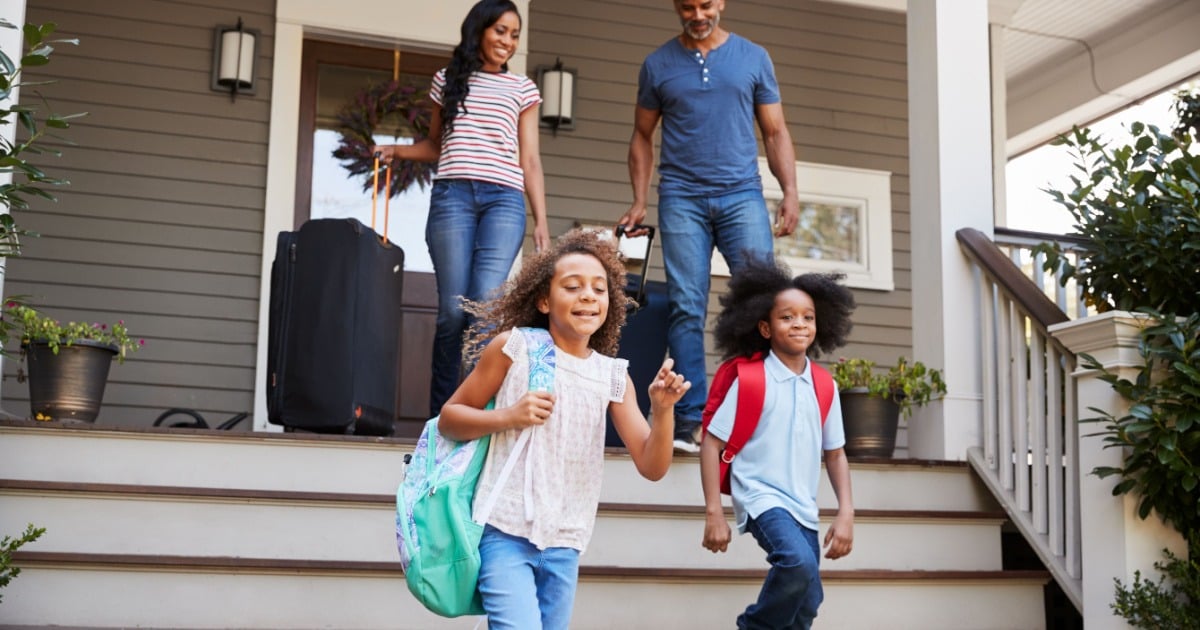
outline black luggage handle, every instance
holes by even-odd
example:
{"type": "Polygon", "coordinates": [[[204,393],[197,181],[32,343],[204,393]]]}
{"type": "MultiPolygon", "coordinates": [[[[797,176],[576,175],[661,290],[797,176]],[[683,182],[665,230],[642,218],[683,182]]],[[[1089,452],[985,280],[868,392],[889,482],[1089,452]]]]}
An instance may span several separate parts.
{"type": "Polygon", "coordinates": [[[646,252],[643,258],[642,267],[640,275],[638,289],[632,298],[634,302],[633,308],[628,311],[633,312],[645,305],[645,292],[649,262],[651,255],[652,246],[656,231],[654,226],[640,224],[636,224],[628,227],[623,224],[617,224],[615,232],[618,239],[625,235],[626,231],[646,230],[647,241],[646,252]]]}

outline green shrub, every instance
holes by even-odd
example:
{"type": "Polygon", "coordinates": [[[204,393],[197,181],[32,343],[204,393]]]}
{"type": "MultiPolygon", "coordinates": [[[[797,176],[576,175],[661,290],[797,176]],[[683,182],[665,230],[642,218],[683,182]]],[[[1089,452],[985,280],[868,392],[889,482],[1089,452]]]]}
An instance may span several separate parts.
{"type": "MultiPolygon", "coordinates": [[[[0,540],[0,589],[6,586],[21,573],[19,568],[11,564],[11,554],[24,545],[35,541],[45,532],[45,528],[36,528],[32,524],[28,524],[26,529],[20,537],[15,539],[7,536],[0,540]]],[[[0,601],[2,601],[2,595],[0,595],[0,601]]]]}

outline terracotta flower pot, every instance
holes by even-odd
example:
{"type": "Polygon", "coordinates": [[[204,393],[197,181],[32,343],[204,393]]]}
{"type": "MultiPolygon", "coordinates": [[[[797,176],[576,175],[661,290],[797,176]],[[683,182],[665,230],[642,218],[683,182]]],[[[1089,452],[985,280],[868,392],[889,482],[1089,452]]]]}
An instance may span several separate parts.
{"type": "Polygon", "coordinates": [[[28,371],[31,411],[36,420],[82,423],[94,422],[99,412],[112,361],[118,352],[116,346],[84,340],[69,345],[60,345],[58,355],[54,354],[47,343],[34,341],[24,347],[28,371]]]}

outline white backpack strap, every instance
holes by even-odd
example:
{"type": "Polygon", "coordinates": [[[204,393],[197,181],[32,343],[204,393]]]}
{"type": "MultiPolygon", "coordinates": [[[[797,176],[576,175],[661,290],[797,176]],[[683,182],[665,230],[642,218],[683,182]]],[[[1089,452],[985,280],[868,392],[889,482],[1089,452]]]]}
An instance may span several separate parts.
{"type": "MultiPolygon", "coordinates": [[[[529,361],[529,391],[553,391],[553,377],[556,364],[555,360],[553,340],[545,329],[514,329],[513,334],[522,334],[525,338],[529,361]]],[[[476,512],[473,521],[481,525],[486,523],[499,498],[501,492],[513,470],[520,455],[524,450],[530,439],[533,427],[529,427],[522,431],[499,474],[495,483],[484,502],[476,512]]],[[[527,521],[532,519],[530,502],[531,498],[530,478],[527,470],[524,501],[527,521]]]]}

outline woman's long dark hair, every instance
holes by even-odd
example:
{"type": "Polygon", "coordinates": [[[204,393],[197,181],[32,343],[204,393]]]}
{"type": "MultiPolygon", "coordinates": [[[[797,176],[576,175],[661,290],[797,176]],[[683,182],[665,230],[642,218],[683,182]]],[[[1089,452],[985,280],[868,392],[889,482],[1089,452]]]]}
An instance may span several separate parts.
{"type": "MultiPolygon", "coordinates": [[[[511,0],[480,0],[471,9],[462,23],[460,43],[454,49],[451,61],[446,67],[441,110],[442,127],[443,137],[453,129],[453,121],[461,109],[465,110],[465,101],[469,91],[468,80],[471,74],[482,67],[482,60],[480,56],[480,44],[484,31],[496,23],[505,13],[512,12],[517,15],[518,21],[523,22],[516,6],[511,0]]],[[[508,67],[506,62],[500,69],[507,71],[508,67]]]]}

